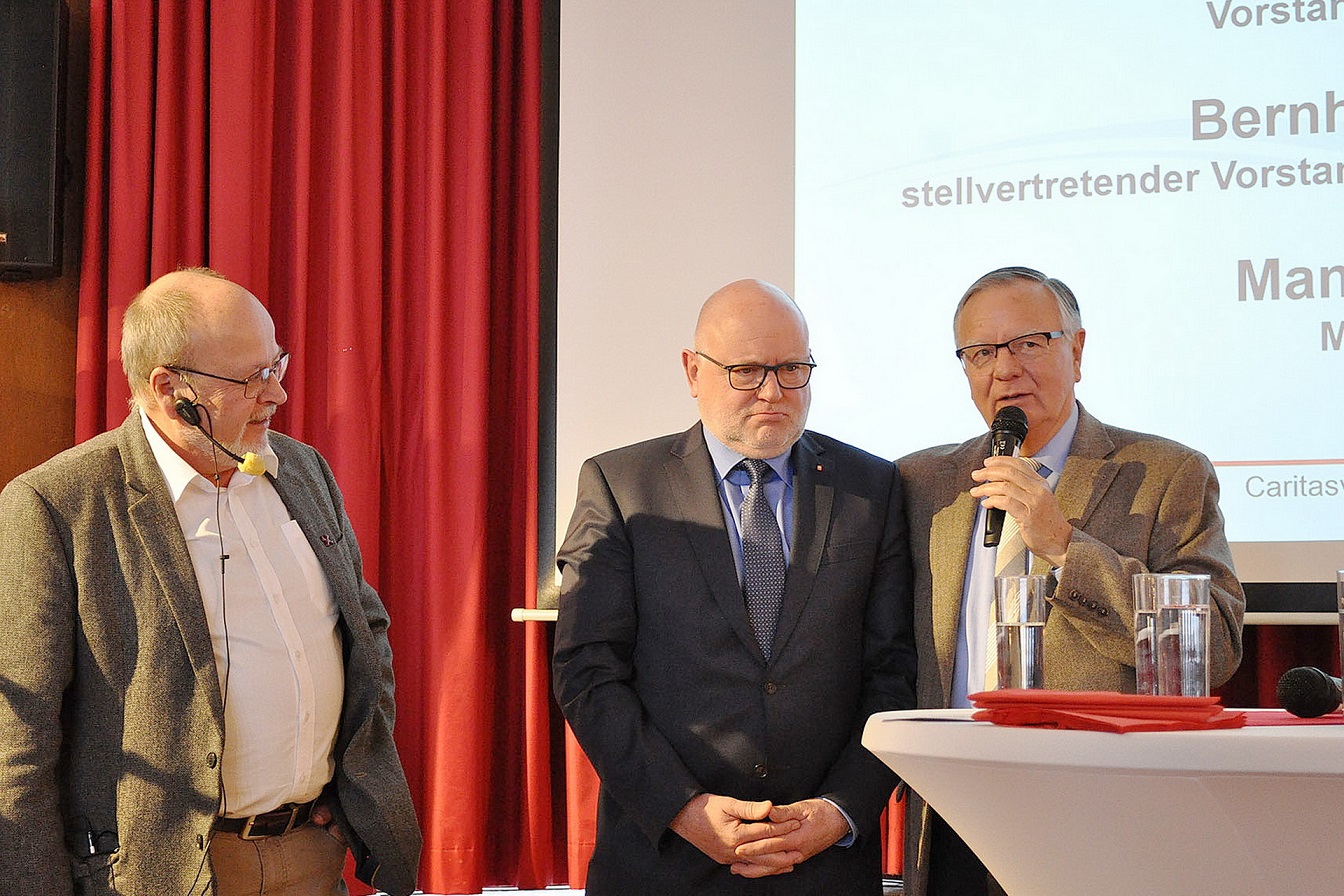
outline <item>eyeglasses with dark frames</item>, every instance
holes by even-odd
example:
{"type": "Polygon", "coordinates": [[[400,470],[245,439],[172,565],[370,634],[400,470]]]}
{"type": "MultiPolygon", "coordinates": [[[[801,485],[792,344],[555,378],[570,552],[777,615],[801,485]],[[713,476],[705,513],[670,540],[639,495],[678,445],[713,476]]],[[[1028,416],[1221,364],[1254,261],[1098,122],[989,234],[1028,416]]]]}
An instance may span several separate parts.
{"type": "Polygon", "coordinates": [[[755,391],[762,387],[770,373],[774,373],[781,389],[792,390],[801,389],[808,384],[812,371],[818,365],[811,360],[805,361],[792,361],[777,365],[747,364],[725,364],[697,350],[693,352],[727,372],[729,384],[733,389],[741,391],[755,391]]]}
{"type": "Polygon", "coordinates": [[[291,353],[286,351],[281,353],[273,364],[261,368],[246,378],[240,379],[206,372],[178,365],[163,365],[167,369],[182,374],[189,374],[207,377],[244,386],[243,394],[245,398],[254,398],[261,394],[273,378],[276,383],[282,382],[286,373],[291,353]]]}

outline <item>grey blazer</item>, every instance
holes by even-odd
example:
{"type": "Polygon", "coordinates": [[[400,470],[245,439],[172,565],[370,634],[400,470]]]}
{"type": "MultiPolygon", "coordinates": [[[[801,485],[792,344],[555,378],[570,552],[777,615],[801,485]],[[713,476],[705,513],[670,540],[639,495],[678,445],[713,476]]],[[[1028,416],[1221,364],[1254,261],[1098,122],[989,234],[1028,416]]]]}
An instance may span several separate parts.
{"type": "MultiPolygon", "coordinates": [[[[1062,510],[1074,527],[1066,562],[1053,586],[1044,638],[1045,685],[1048,689],[1135,692],[1132,575],[1144,571],[1206,573],[1211,576],[1211,684],[1217,686],[1229,679],[1240,663],[1244,592],[1235,575],[1218,504],[1219,489],[1214,469],[1204,455],[1170,440],[1105,425],[1080,407],[1078,426],[1055,493],[1062,510]]],[[[946,707],[950,700],[957,631],[976,503],[967,491],[974,485],[970,475],[990,453],[987,434],[959,445],[933,448],[911,454],[898,462],[905,486],[915,572],[915,627],[919,656],[918,697],[920,708],[946,707]]],[[[927,843],[920,849],[926,817],[923,802],[914,794],[907,802],[905,872],[907,893],[923,896],[927,886],[927,843]]],[[[1049,573],[1048,563],[1037,558],[1032,572],[1049,573]]]]}
{"type": "Polygon", "coordinates": [[[794,532],[784,600],[770,662],[766,661],[750,629],[712,464],[699,424],[686,432],[614,451],[586,461],[580,474],[577,505],[557,561],[563,574],[554,661],[556,699],[600,776],[597,840],[587,879],[589,894],[881,894],[879,817],[895,782],[893,775],[859,744],[862,726],[873,711],[913,707],[914,663],[907,543],[899,482],[894,465],[819,434],[805,433],[795,448],[794,532]],[[824,796],[835,800],[855,821],[860,837],[851,848],[830,848],[785,874],[756,882],[735,876],[667,829],[687,800],[702,792],[783,803],[824,796]]]}
{"type": "MultiPolygon", "coordinates": [[[[220,796],[219,756],[223,747],[223,709],[211,640],[188,549],[164,481],[135,411],[122,426],[71,449],[9,483],[0,498],[0,684],[0,892],[119,894],[147,896],[187,892],[200,873],[220,796]]],[[[336,748],[336,772],[327,792],[355,856],[358,875],[392,894],[413,891],[421,840],[406,781],[393,740],[393,685],[386,610],[362,575],[360,554],[332,473],[315,449],[275,433],[271,443],[282,465],[274,484],[292,517],[300,523],[327,576],[341,616],[346,690],[336,748]]]]}

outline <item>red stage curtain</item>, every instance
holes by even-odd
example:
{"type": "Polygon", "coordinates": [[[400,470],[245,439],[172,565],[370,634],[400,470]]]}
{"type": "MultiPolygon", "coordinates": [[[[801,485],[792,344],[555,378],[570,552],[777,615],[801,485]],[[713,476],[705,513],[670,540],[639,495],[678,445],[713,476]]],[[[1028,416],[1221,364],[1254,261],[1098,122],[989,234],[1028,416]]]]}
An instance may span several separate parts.
{"type": "Polygon", "coordinates": [[[154,277],[184,264],[207,264],[251,289],[271,309],[281,343],[294,353],[278,428],[318,446],[334,467],[365,554],[366,572],[390,609],[398,688],[397,736],[426,838],[420,886],[437,893],[478,892],[484,885],[542,886],[564,877],[564,843],[553,841],[546,631],[509,622],[509,609],[535,601],[539,294],[540,0],[291,0],[278,4],[263,0],[93,0],[91,5],[89,146],[78,338],[77,437],[82,440],[123,420],[128,392],[117,357],[121,313],[134,294],[154,277]]]}
{"type": "Polygon", "coordinates": [[[1338,676],[1340,672],[1339,627],[1332,625],[1252,625],[1245,628],[1243,638],[1243,661],[1231,680],[1215,691],[1225,706],[1274,708],[1279,706],[1276,692],[1278,680],[1288,669],[1298,666],[1315,666],[1338,676]]]}

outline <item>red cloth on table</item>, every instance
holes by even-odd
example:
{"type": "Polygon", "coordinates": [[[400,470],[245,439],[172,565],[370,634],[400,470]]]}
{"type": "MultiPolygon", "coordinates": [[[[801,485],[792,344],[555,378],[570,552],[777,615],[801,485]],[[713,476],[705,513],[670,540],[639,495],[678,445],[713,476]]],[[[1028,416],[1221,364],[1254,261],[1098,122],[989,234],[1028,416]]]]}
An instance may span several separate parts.
{"type": "Polygon", "coordinates": [[[1263,710],[1246,714],[1246,726],[1287,726],[1310,725],[1344,725],[1344,714],[1338,710],[1319,717],[1306,718],[1298,717],[1282,709],[1263,710]]]}
{"type": "Polygon", "coordinates": [[[972,718],[1002,725],[1041,727],[1122,733],[1141,731],[1192,730],[1242,727],[1246,722],[1246,712],[1224,710],[1217,697],[1176,697],[1123,694],[1115,692],[1083,692],[1024,689],[1001,689],[970,694],[969,699],[979,710],[972,718]]]}

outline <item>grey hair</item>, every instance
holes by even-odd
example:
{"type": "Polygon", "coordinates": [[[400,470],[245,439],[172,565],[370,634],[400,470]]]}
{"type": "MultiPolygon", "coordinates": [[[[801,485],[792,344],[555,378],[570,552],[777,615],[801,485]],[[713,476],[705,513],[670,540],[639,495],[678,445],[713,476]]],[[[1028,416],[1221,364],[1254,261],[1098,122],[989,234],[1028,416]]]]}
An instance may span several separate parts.
{"type": "MultiPolygon", "coordinates": [[[[153,393],[149,381],[150,374],[157,366],[190,365],[193,345],[193,328],[198,316],[197,298],[194,292],[184,287],[156,288],[151,284],[136,295],[128,306],[123,317],[120,351],[123,369],[132,393],[132,404],[152,401],[153,393]]],[[[217,272],[205,267],[186,267],[178,271],[222,280],[226,279],[217,272]]]]}
{"type": "Polygon", "coordinates": [[[1049,277],[1037,270],[1021,266],[1010,266],[997,269],[981,276],[968,288],[959,301],[953,319],[954,330],[962,310],[972,296],[988,287],[1016,282],[1038,283],[1044,286],[1056,299],[1060,312],[1062,328],[1066,336],[1072,336],[1082,328],[1081,314],[1076,297],[1070,288],[1060,280],[1049,277]]]}

